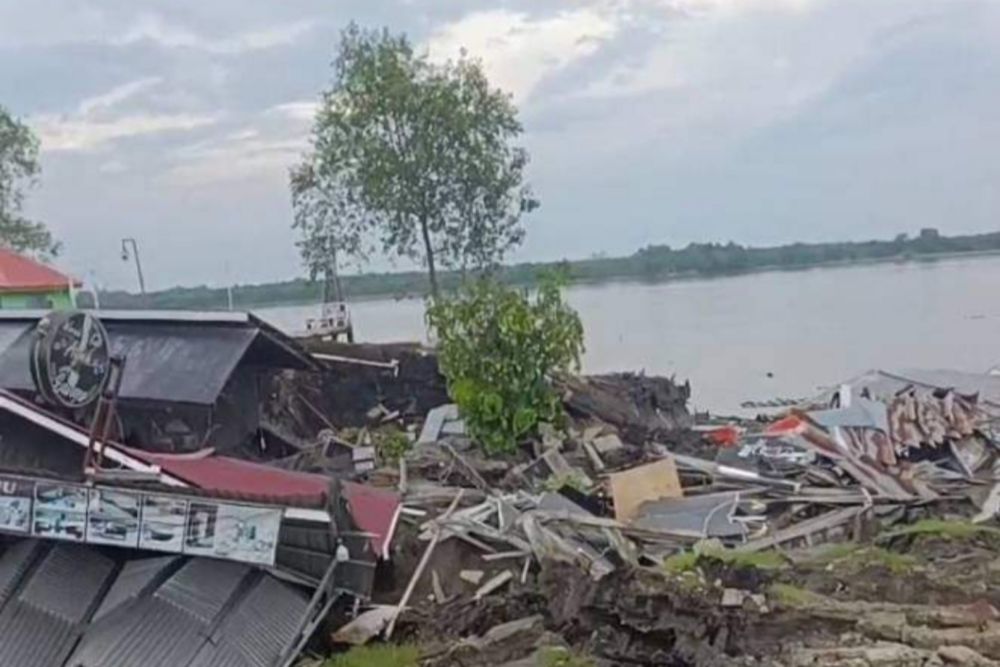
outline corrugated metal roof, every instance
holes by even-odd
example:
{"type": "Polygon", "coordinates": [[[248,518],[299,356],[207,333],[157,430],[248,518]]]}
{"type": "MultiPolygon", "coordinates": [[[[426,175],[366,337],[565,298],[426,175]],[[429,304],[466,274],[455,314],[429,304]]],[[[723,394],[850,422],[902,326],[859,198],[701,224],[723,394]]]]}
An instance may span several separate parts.
{"type": "MultiPolygon", "coordinates": [[[[175,402],[202,405],[213,405],[240,362],[290,368],[312,368],[316,362],[291,339],[269,325],[248,314],[222,317],[182,317],[173,313],[112,313],[98,310],[97,315],[105,325],[113,353],[127,357],[119,396],[125,400],[175,402]]],[[[30,357],[34,325],[45,313],[26,312],[12,315],[0,312],[0,387],[21,391],[34,391],[34,386],[30,372],[30,357]]]]}
{"type": "MultiPolygon", "coordinates": [[[[261,571],[240,564],[201,558],[190,559],[170,576],[174,563],[183,557],[160,557],[125,561],[120,568],[98,549],[76,544],[57,544],[49,548],[33,568],[34,550],[45,550],[46,544],[24,539],[0,554],[0,585],[14,592],[0,610],[0,666],[26,667],[275,667],[283,649],[297,636],[311,600],[305,592],[261,571]],[[88,618],[94,608],[101,610],[88,618]]],[[[111,556],[130,552],[110,551],[111,556]]]]}
{"type": "Polygon", "coordinates": [[[25,539],[17,542],[0,555],[0,608],[4,605],[13,593],[22,576],[23,576],[41,548],[41,544],[38,540],[25,539]]]}
{"type": "Polygon", "coordinates": [[[62,665],[80,634],[76,627],[45,612],[27,605],[10,603],[0,616],[0,665],[15,667],[55,667],[62,665]]]}
{"type": "Polygon", "coordinates": [[[213,635],[212,640],[204,646],[189,667],[220,667],[226,665],[245,667],[271,667],[280,656],[283,650],[296,636],[309,604],[309,598],[272,577],[261,577],[247,595],[242,598],[213,635]]]}
{"type": "Polygon", "coordinates": [[[115,563],[94,549],[74,544],[55,544],[35,571],[19,596],[19,601],[47,612],[60,619],[72,624],[80,623],[94,606],[114,569],[115,563]]]}
{"type": "Polygon", "coordinates": [[[93,620],[98,620],[128,603],[136,599],[150,588],[166,571],[170,567],[179,560],[179,556],[163,556],[165,557],[142,558],[129,561],[124,564],[115,581],[105,597],[93,620]]]}
{"type": "Polygon", "coordinates": [[[212,622],[250,570],[248,566],[228,561],[220,561],[198,558],[189,561],[156,592],[155,596],[182,609],[207,624],[212,622]]]}

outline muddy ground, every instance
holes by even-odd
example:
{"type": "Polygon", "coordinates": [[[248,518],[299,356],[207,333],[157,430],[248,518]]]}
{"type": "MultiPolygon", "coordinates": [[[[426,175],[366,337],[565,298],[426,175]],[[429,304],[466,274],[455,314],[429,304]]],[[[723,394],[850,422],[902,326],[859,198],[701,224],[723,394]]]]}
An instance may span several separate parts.
{"type": "MultiPolygon", "coordinates": [[[[915,534],[882,533],[865,542],[838,543],[787,552],[728,557],[725,562],[711,555],[678,558],[665,568],[620,569],[597,583],[572,565],[554,564],[534,566],[526,583],[520,584],[520,562],[482,563],[475,550],[454,539],[444,542],[428,570],[437,570],[450,601],[436,603],[429,573],[414,596],[414,609],[406,615],[394,640],[419,643],[433,665],[532,665],[539,646],[563,646],[599,665],[723,666],[730,665],[899,667],[952,664],[991,665],[1000,659],[1000,557],[1000,531],[960,522],[918,522],[915,534]],[[471,599],[475,587],[457,579],[460,569],[484,569],[491,574],[506,568],[518,571],[511,587],[477,602],[471,599]],[[494,643],[479,641],[498,625],[525,619],[529,621],[494,643]]],[[[418,560],[422,544],[406,535],[398,541],[398,575],[418,560]]],[[[396,601],[407,577],[397,576],[396,585],[379,593],[386,603],[396,601]]]]}

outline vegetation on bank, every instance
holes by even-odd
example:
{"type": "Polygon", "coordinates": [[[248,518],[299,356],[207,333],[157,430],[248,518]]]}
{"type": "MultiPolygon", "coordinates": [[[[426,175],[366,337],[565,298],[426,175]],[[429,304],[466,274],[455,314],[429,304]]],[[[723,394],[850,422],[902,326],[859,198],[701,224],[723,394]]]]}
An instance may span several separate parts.
{"type": "Polygon", "coordinates": [[[471,435],[490,454],[508,454],[542,422],[557,423],[562,416],[561,400],[549,383],[553,373],[578,369],[583,347],[583,328],[578,314],[563,301],[558,276],[545,277],[533,299],[522,289],[512,288],[486,279],[469,282],[457,296],[441,298],[428,304],[427,319],[436,335],[440,366],[448,382],[448,392],[458,406],[471,435]]]}
{"type": "MultiPolygon", "coordinates": [[[[649,246],[627,257],[603,258],[545,263],[523,263],[503,268],[498,276],[508,285],[535,286],[544,274],[557,268],[563,271],[570,282],[596,282],[618,280],[662,281],[680,277],[709,277],[775,269],[801,269],[832,264],[927,259],[942,255],[1000,251],[1000,232],[971,235],[945,236],[932,229],[924,229],[915,238],[900,234],[894,240],[811,244],[800,243],[764,248],[747,247],[733,243],[692,244],[677,250],[661,245],[649,246]]],[[[428,274],[414,271],[343,276],[342,281],[348,298],[358,299],[381,297],[399,298],[421,296],[429,292],[428,274]]],[[[320,299],[322,288],[320,282],[299,279],[278,283],[235,286],[234,301],[237,308],[313,303],[320,299]]],[[[146,307],[172,309],[222,309],[227,305],[226,288],[178,287],[148,295],[146,307]]],[[[139,295],[118,291],[101,294],[102,308],[142,308],[143,302],[139,295]]],[[[442,272],[437,276],[443,290],[454,291],[461,283],[461,272],[442,272]]]]}

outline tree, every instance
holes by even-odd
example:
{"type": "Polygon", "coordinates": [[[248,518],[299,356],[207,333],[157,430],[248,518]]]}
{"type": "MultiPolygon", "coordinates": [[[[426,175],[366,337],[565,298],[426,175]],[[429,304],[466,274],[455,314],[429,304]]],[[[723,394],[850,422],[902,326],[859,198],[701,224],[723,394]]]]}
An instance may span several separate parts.
{"type": "Polygon", "coordinates": [[[34,185],[40,170],[38,159],[38,141],[28,127],[10,115],[4,107],[0,106],[0,245],[16,251],[36,255],[43,258],[55,256],[59,250],[59,245],[44,224],[26,219],[22,213],[25,189],[34,185]]]}
{"type": "Polygon", "coordinates": [[[553,374],[579,368],[580,355],[583,351],[583,328],[578,314],[563,300],[561,289],[563,282],[557,274],[542,277],[534,299],[524,290],[508,287],[486,278],[465,285],[457,296],[435,300],[428,310],[427,319],[438,338],[438,356],[442,371],[447,379],[450,397],[457,403],[471,435],[492,455],[513,451],[521,439],[535,429],[538,423],[555,421],[562,415],[560,398],[549,383],[553,374]]]}
{"type": "Polygon", "coordinates": [[[342,34],[332,87],[325,92],[314,124],[311,152],[292,175],[293,203],[307,266],[327,254],[315,249],[330,239],[346,254],[363,259],[376,250],[421,261],[427,269],[433,295],[438,295],[438,268],[487,269],[497,265],[509,249],[523,241],[522,215],[539,205],[522,178],[528,152],[513,143],[523,131],[510,96],[490,86],[480,63],[463,55],[457,60],[438,65],[414,51],[406,36],[362,29],[352,23],[342,34]]]}

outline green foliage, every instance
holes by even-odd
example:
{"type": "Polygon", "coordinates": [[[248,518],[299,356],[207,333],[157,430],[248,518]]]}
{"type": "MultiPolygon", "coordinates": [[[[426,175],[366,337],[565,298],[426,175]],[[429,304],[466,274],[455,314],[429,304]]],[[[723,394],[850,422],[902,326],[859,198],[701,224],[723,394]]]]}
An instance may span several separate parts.
{"type": "Polygon", "coordinates": [[[0,105],[0,245],[17,251],[36,255],[44,259],[56,255],[60,248],[46,227],[42,223],[30,221],[22,215],[25,188],[33,185],[40,170],[38,159],[38,142],[30,128],[11,116],[5,108],[0,105]]]}
{"type": "Polygon", "coordinates": [[[470,433],[489,453],[498,454],[510,451],[541,422],[555,422],[562,417],[560,400],[549,384],[553,373],[578,368],[583,346],[583,330],[578,314],[562,299],[561,284],[555,276],[551,276],[540,285],[533,299],[525,291],[507,287],[485,278],[467,286],[455,297],[436,300],[428,308],[428,321],[438,338],[439,362],[448,381],[449,393],[460,409],[470,433]]]}
{"type": "Polygon", "coordinates": [[[537,662],[539,667],[594,667],[594,663],[590,658],[570,651],[561,647],[546,647],[539,650],[537,662]]]}
{"type": "Polygon", "coordinates": [[[548,478],[543,485],[546,491],[557,492],[561,489],[567,486],[582,493],[589,493],[590,489],[586,481],[580,473],[572,472],[559,475],[553,475],[548,478]]]}
{"type": "Polygon", "coordinates": [[[857,571],[873,567],[883,567],[898,575],[910,572],[919,565],[919,561],[912,555],[896,553],[881,547],[865,546],[854,543],[841,543],[831,545],[817,553],[814,557],[805,562],[809,565],[831,567],[844,571],[857,571]]]}
{"type": "Polygon", "coordinates": [[[421,653],[417,647],[409,645],[371,645],[355,647],[349,651],[335,657],[326,663],[325,667],[418,667],[421,653]]]}
{"type": "Polygon", "coordinates": [[[887,541],[902,537],[935,537],[945,539],[968,539],[976,537],[1000,537],[1000,529],[976,524],[966,521],[955,521],[936,519],[924,519],[907,526],[877,536],[877,541],[887,541]]]}
{"type": "Polygon", "coordinates": [[[776,570],[785,567],[786,561],[780,553],[773,551],[750,552],[721,548],[703,548],[700,552],[690,551],[681,552],[668,557],[664,562],[663,567],[669,574],[680,574],[694,570],[704,559],[713,559],[735,568],[753,568],[761,570],[776,570]]]}
{"type": "Polygon", "coordinates": [[[400,458],[404,457],[411,447],[411,443],[410,439],[406,433],[396,428],[389,428],[375,434],[378,453],[381,460],[386,463],[394,463],[398,462],[400,458]]]}
{"type": "Polygon", "coordinates": [[[775,583],[770,586],[768,592],[769,599],[783,606],[793,608],[805,608],[824,605],[829,600],[820,594],[813,592],[801,587],[785,583],[775,583]]]}
{"type": "Polygon", "coordinates": [[[523,131],[509,95],[490,86],[480,62],[462,55],[456,60],[438,65],[414,50],[406,36],[363,29],[352,23],[342,34],[331,88],[325,92],[314,124],[312,153],[291,175],[295,223],[303,238],[300,248],[312,273],[329,263],[330,248],[336,247],[361,260],[376,250],[425,262],[434,294],[438,292],[436,264],[459,269],[492,267],[524,237],[519,218],[539,205],[522,179],[528,157],[525,150],[512,144],[523,131]]]}

